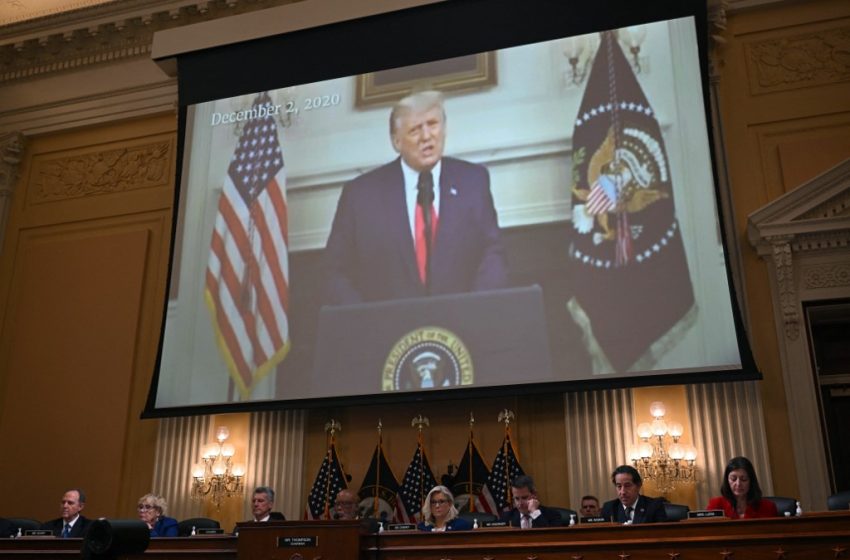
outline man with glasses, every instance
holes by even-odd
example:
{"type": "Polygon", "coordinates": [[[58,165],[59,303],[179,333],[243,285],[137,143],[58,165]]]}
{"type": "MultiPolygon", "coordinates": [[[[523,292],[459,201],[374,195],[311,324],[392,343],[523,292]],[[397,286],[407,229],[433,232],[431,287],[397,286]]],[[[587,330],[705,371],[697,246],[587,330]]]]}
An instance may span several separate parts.
{"type": "Polygon", "coordinates": [[[333,518],[343,520],[352,520],[358,518],[358,505],[359,501],[357,495],[352,491],[348,489],[343,489],[338,492],[334,502],[334,507],[333,518]]]}
{"type": "Polygon", "coordinates": [[[602,511],[602,517],[613,522],[629,524],[651,523],[668,521],[662,499],[655,499],[640,495],[642,484],[642,479],[639,473],[634,467],[627,465],[621,465],[615,469],[612,475],[612,481],[619,497],[604,504],[602,511]]]}
{"type": "Polygon", "coordinates": [[[82,490],[76,489],[72,489],[65,492],[62,498],[60,507],[61,517],[44,523],[41,527],[43,529],[51,530],[55,536],[62,538],[82,538],[92,521],[79,514],[85,506],[86,500],[85,494],[82,490]]]}
{"type": "Polygon", "coordinates": [[[529,475],[519,475],[511,482],[511,491],[513,502],[513,509],[503,515],[501,520],[509,522],[511,526],[523,529],[532,528],[562,526],[561,517],[558,512],[540,505],[534,481],[529,475]]]}

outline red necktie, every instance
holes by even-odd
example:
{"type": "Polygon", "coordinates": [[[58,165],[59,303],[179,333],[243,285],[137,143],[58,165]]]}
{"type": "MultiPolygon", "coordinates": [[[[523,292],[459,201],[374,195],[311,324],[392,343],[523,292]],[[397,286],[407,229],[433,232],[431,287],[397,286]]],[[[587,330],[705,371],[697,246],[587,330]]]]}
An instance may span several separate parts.
{"type": "MultiPolygon", "coordinates": [[[[415,216],[415,247],[418,270],[420,279],[423,284],[427,284],[428,274],[428,255],[429,249],[426,244],[425,221],[423,209],[422,205],[417,202],[415,216]]],[[[430,249],[432,253],[438,224],[438,218],[432,201],[429,209],[430,223],[430,249]]],[[[430,172],[423,172],[420,176],[418,189],[433,189],[432,180],[430,172]]]]}

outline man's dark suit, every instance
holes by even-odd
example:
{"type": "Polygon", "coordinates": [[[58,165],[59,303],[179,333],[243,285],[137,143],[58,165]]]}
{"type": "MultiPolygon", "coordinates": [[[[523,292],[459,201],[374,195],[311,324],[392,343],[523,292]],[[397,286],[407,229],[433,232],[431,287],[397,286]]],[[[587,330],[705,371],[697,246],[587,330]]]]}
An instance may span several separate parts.
{"type": "MultiPolygon", "coordinates": [[[[667,521],[663,500],[650,498],[640,495],[635,504],[635,509],[633,519],[633,524],[661,522],[667,521]]],[[[601,516],[608,520],[613,519],[614,522],[625,523],[627,519],[623,505],[618,499],[614,499],[605,503],[602,510],[601,516]]]]}
{"type": "MultiPolygon", "coordinates": [[[[85,533],[92,521],[81,515],[79,517],[72,527],[69,537],[74,538],[80,538],[84,537],[85,533]]],[[[60,537],[64,526],[64,522],[62,518],[58,518],[42,524],[41,528],[51,530],[55,536],[60,537]]]]}
{"type": "Polygon", "coordinates": [[[15,536],[17,532],[17,527],[10,521],[4,518],[0,518],[0,538],[7,538],[11,536],[15,536]]]}
{"type": "MultiPolygon", "coordinates": [[[[428,295],[419,277],[405,194],[403,173],[399,159],[360,176],[345,186],[340,197],[325,254],[328,278],[326,303],[343,304],[424,296],[428,295]]],[[[508,278],[496,215],[489,186],[489,172],[482,166],[444,156],[441,166],[437,233],[431,256],[431,294],[458,293],[507,287],[508,278]]]]}
{"type": "MultiPolygon", "coordinates": [[[[532,520],[532,528],[551,527],[563,526],[562,518],[559,513],[544,506],[539,506],[541,514],[532,520]]],[[[501,521],[507,521],[512,527],[521,527],[520,512],[515,508],[502,514],[501,521]]]]}

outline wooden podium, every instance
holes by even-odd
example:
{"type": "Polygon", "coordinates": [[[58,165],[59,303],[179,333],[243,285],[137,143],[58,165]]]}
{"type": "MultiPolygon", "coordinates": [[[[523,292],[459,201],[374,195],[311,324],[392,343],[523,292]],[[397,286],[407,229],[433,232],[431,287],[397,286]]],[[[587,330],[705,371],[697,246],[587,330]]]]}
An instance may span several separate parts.
{"type": "Polygon", "coordinates": [[[300,559],[356,560],[360,558],[361,547],[371,538],[362,527],[361,521],[353,520],[323,521],[273,521],[261,523],[246,522],[237,524],[238,536],[237,555],[239,559],[284,560],[300,559]]]}

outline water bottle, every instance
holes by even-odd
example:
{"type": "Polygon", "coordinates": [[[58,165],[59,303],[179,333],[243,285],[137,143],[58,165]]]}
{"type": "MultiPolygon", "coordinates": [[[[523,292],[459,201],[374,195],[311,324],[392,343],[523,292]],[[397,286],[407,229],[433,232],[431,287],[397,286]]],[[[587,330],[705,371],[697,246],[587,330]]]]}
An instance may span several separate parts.
{"type": "Polygon", "coordinates": [[[796,505],[795,515],[798,517],[802,516],[803,511],[802,510],[801,505],[799,501],[798,502],[797,500],[796,505]]]}

